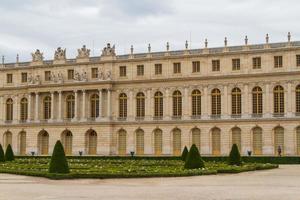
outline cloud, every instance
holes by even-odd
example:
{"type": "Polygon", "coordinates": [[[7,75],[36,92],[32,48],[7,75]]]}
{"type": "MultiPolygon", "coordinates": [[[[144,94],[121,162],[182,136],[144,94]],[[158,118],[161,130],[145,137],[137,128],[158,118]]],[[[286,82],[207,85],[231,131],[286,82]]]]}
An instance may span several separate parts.
{"type": "Polygon", "coordinates": [[[165,42],[169,41],[172,49],[182,49],[186,40],[191,41],[192,48],[198,48],[203,47],[205,38],[208,38],[209,46],[223,46],[224,36],[228,37],[229,45],[242,44],[244,36],[248,35],[249,43],[259,43],[264,42],[265,33],[269,33],[271,42],[285,41],[287,32],[291,30],[293,39],[296,40],[300,38],[300,30],[298,26],[300,3],[296,0],[263,0],[184,0],[87,0],[57,0],[45,1],[29,0],[25,1],[11,0],[2,0],[0,6],[0,23],[1,27],[0,38],[0,55],[5,55],[7,62],[15,62],[16,53],[20,53],[20,59],[24,61],[30,60],[30,53],[37,49],[41,49],[47,59],[52,59],[54,51],[59,45],[67,49],[67,57],[75,57],[78,48],[85,44],[90,48],[95,56],[100,54],[101,50],[108,41],[116,45],[118,54],[129,53],[130,45],[134,45],[135,52],[147,52],[147,44],[151,43],[153,51],[165,50],[165,42]]]}

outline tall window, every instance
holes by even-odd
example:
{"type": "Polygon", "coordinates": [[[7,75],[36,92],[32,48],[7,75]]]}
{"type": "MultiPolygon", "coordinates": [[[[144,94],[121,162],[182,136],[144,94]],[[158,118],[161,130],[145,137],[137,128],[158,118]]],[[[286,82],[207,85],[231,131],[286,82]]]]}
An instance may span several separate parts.
{"type": "Polygon", "coordinates": [[[281,56],[274,56],[274,68],[282,68],[283,66],[283,57],[281,56]]]}
{"type": "Polygon", "coordinates": [[[90,105],[91,111],[90,111],[91,113],[91,118],[95,118],[99,117],[99,95],[95,94],[94,93],[91,97],[90,102],[91,107],[90,105]]]}
{"type": "Polygon", "coordinates": [[[66,111],[67,118],[70,119],[74,118],[75,114],[75,99],[74,95],[68,95],[66,101],[67,106],[66,107],[67,110],[66,111]]]}
{"type": "Polygon", "coordinates": [[[45,81],[50,81],[51,79],[51,72],[50,71],[46,71],[44,72],[45,76],[44,79],[45,77],[45,81]]]}
{"type": "Polygon", "coordinates": [[[282,86],[279,85],[275,87],[273,92],[274,94],[274,114],[280,114],[280,115],[284,114],[284,90],[282,86]]]}
{"type": "Polygon", "coordinates": [[[123,129],[121,129],[118,134],[118,154],[121,155],[125,155],[126,153],[126,131],[123,129]]]}
{"type": "Polygon", "coordinates": [[[44,119],[50,119],[51,117],[51,98],[50,96],[46,96],[44,99],[44,119]]]}
{"type": "Polygon", "coordinates": [[[296,66],[299,67],[300,65],[300,55],[296,55],[296,66]]]}
{"type": "Polygon", "coordinates": [[[162,64],[155,64],[155,75],[161,75],[162,73],[162,64]]]}
{"type": "Polygon", "coordinates": [[[163,116],[163,94],[159,91],[155,93],[154,96],[154,117],[158,118],[162,118],[163,116]]]}
{"type": "Polygon", "coordinates": [[[68,80],[73,80],[74,78],[74,70],[73,69],[69,69],[68,72],[68,80]]]}
{"type": "Polygon", "coordinates": [[[232,91],[232,115],[241,115],[241,90],[238,88],[234,88],[232,91]]]}
{"type": "Polygon", "coordinates": [[[5,150],[9,144],[12,145],[12,133],[10,131],[6,131],[3,136],[3,146],[5,150]]]}
{"type": "Polygon", "coordinates": [[[212,60],[212,70],[213,72],[220,71],[220,60],[212,60]]]}
{"type": "Polygon", "coordinates": [[[192,115],[195,116],[200,116],[201,114],[201,92],[199,90],[196,90],[192,91],[192,115]]]}
{"type": "Polygon", "coordinates": [[[140,92],[139,92],[136,97],[136,116],[139,117],[144,117],[145,115],[145,97],[144,93],[140,92]]]}
{"type": "Polygon", "coordinates": [[[300,114],[300,86],[299,84],[296,88],[296,113],[299,114],[300,114]]]}
{"type": "Polygon", "coordinates": [[[71,131],[67,130],[66,130],[62,133],[61,138],[62,142],[65,152],[66,155],[71,155],[72,153],[72,144],[73,136],[71,131]]]}
{"type": "Polygon", "coordinates": [[[254,87],[252,91],[252,113],[256,115],[261,115],[263,111],[262,89],[259,87],[254,87]]]}
{"type": "Polygon", "coordinates": [[[136,132],[136,151],[137,155],[143,155],[144,153],[144,131],[140,129],[139,128],[136,132]]]}
{"type": "Polygon", "coordinates": [[[256,155],[261,155],[262,153],[262,129],[258,127],[255,127],[253,130],[253,154],[256,155]]]}
{"type": "Polygon", "coordinates": [[[161,155],[162,151],[162,131],[160,129],[156,129],[154,132],[154,151],[155,155],[161,155]]]}
{"type": "Polygon", "coordinates": [[[143,76],[144,74],[144,65],[137,65],[137,76],[143,76]]]}
{"type": "Polygon", "coordinates": [[[180,91],[175,91],[173,94],[173,115],[174,117],[178,117],[182,115],[182,95],[180,91]]]}
{"type": "Polygon", "coordinates": [[[47,131],[44,130],[42,131],[38,134],[38,153],[41,155],[47,155],[49,150],[49,135],[47,131]]]}
{"type": "Polygon", "coordinates": [[[98,68],[92,68],[91,71],[91,75],[93,79],[98,78],[98,68]]]}
{"type": "Polygon", "coordinates": [[[126,118],[127,116],[127,95],[124,93],[123,93],[119,95],[119,117],[122,118],[126,118]]]}
{"type": "Polygon", "coordinates": [[[217,116],[221,115],[221,93],[219,89],[213,89],[211,93],[211,103],[212,103],[211,108],[211,110],[212,108],[211,113],[213,116],[217,116]]]}
{"type": "Polygon", "coordinates": [[[7,83],[9,84],[13,82],[13,75],[11,74],[7,74],[7,83]]]}
{"type": "Polygon", "coordinates": [[[120,66],[119,69],[119,76],[122,77],[126,77],[127,76],[126,73],[126,66],[120,66]]]}
{"type": "Polygon", "coordinates": [[[274,150],[275,154],[278,154],[278,148],[281,148],[281,152],[284,153],[284,129],[281,127],[276,127],[274,130],[274,150]]]}
{"type": "Polygon", "coordinates": [[[177,156],[181,154],[181,130],[177,128],[178,129],[174,129],[173,132],[173,155],[176,155],[177,156]]]}
{"type": "Polygon", "coordinates": [[[213,128],[211,132],[211,138],[212,150],[212,154],[215,155],[220,155],[221,151],[221,132],[219,128],[213,128]]]}
{"type": "Polygon", "coordinates": [[[195,128],[193,129],[192,130],[192,144],[195,144],[199,151],[200,153],[201,148],[201,144],[200,133],[200,129],[196,128],[195,128]]]}
{"type": "Polygon", "coordinates": [[[181,63],[173,63],[173,73],[176,74],[181,73],[181,63]]]}
{"type": "Polygon", "coordinates": [[[192,64],[193,69],[192,67],[193,71],[192,69],[193,73],[197,73],[200,72],[200,61],[193,61],[192,64]]]}
{"type": "Polygon", "coordinates": [[[252,65],[253,69],[261,69],[261,57],[256,57],[252,58],[252,65]]]}
{"type": "Polygon", "coordinates": [[[95,131],[91,129],[92,130],[89,130],[86,134],[86,150],[89,155],[93,155],[97,154],[97,135],[96,131],[95,131]]]}
{"type": "Polygon", "coordinates": [[[21,81],[22,83],[26,83],[27,81],[27,73],[26,72],[22,72],[21,75],[21,81]]]}
{"type": "Polygon", "coordinates": [[[296,132],[296,147],[297,155],[300,155],[300,127],[297,127],[296,132]]]}
{"type": "Polygon", "coordinates": [[[28,117],[28,103],[27,98],[22,98],[20,102],[20,118],[22,121],[26,121],[28,117]]]}
{"type": "Polygon", "coordinates": [[[235,128],[233,128],[232,131],[232,145],[235,144],[238,146],[240,152],[242,151],[241,146],[241,129],[237,127],[235,128]]]}
{"type": "Polygon", "coordinates": [[[240,59],[232,59],[232,69],[233,71],[240,70],[240,59]]]}
{"type": "Polygon", "coordinates": [[[26,155],[26,132],[22,131],[21,131],[18,136],[18,148],[20,155],[26,155]]]}
{"type": "Polygon", "coordinates": [[[13,119],[13,101],[10,97],[8,100],[7,98],[6,105],[6,120],[8,121],[12,121],[13,119]]]}

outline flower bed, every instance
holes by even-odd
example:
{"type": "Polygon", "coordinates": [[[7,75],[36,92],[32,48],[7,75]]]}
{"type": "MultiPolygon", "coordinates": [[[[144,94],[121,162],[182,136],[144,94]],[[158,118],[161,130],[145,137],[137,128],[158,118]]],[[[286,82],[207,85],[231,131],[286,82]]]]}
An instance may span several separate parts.
{"type": "Polygon", "coordinates": [[[221,173],[237,173],[247,171],[276,168],[279,166],[275,164],[247,163],[241,166],[230,166],[223,162],[205,162],[206,167],[202,169],[196,169],[190,170],[184,169],[184,162],[180,160],[142,159],[109,159],[101,158],[97,159],[71,158],[68,159],[70,170],[70,174],[52,174],[48,173],[49,163],[50,159],[41,157],[37,158],[32,158],[19,158],[14,161],[2,163],[0,165],[0,173],[7,173],[34,176],[45,177],[53,179],[89,178],[124,178],[147,177],[171,177],[188,176],[205,175],[221,173]]]}

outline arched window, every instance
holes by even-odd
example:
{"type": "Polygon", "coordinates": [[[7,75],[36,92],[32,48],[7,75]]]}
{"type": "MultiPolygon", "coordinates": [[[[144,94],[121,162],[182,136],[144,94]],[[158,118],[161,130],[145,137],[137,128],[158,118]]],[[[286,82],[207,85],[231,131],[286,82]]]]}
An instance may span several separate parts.
{"type": "Polygon", "coordinates": [[[8,131],[4,133],[3,138],[3,143],[4,141],[3,145],[4,151],[10,143],[11,146],[12,144],[12,133],[9,131],[8,131]]]}
{"type": "Polygon", "coordinates": [[[214,116],[220,116],[221,114],[221,94],[220,90],[215,88],[215,89],[212,90],[211,95],[211,105],[212,103],[211,107],[212,111],[211,109],[211,114],[214,116]]]}
{"type": "Polygon", "coordinates": [[[234,88],[232,91],[232,95],[231,93],[232,99],[232,115],[241,115],[241,90],[238,88],[234,88]]]}
{"type": "Polygon", "coordinates": [[[195,128],[193,129],[192,130],[192,144],[195,144],[199,151],[200,153],[201,147],[201,142],[200,133],[200,129],[196,128],[195,128]]]}
{"type": "Polygon", "coordinates": [[[261,155],[262,153],[262,129],[259,127],[255,127],[253,130],[253,154],[256,155],[261,155]]]}
{"type": "Polygon", "coordinates": [[[296,147],[297,155],[300,155],[300,127],[297,127],[296,132],[296,147]]]}
{"type": "Polygon", "coordinates": [[[126,141],[126,131],[122,129],[122,130],[119,131],[118,136],[118,154],[121,155],[126,155],[126,145],[127,147],[126,143],[127,139],[126,141]]]}
{"type": "Polygon", "coordinates": [[[155,129],[154,134],[154,151],[155,155],[161,155],[162,153],[162,131],[159,129],[155,129]]]}
{"type": "Polygon", "coordinates": [[[90,99],[90,112],[91,118],[95,118],[99,117],[99,95],[95,94],[93,94],[90,99]]]}
{"type": "Polygon", "coordinates": [[[38,134],[38,153],[41,155],[48,155],[49,145],[49,135],[47,131],[43,130],[38,134]]]}
{"type": "Polygon", "coordinates": [[[163,94],[159,91],[155,93],[154,96],[154,117],[157,118],[162,118],[163,116],[163,94]]]}
{"type": "Polygon", "coordinates": [[[140,92],[136,95],[136,116],[139,118],[143,118],[145,115],[145,97],[144,93],[140,92]]]}
{"type": "Polygon", "coordinates": [[[173,130],[173,155],[179,156],[181,153],[181,130],[176,128],[176,129],[173,130]]]}
{"type": "Polygon", "coordinates": [[[237,127],[236,127],[232,129],[232,145],[235,144],[238,146],[240,152],[242,151],[241,146],[241,129],[237,127]]]}
{"type": "Polygon", "coordinates": [[[201,116],[201,92],[199,90],[195,90],[193,91],[192,92],[192,115],[195,116],[201,116]]]}
{"type": "Polygon", "coordinates": [[[144,153],[144,131],[142,129],[138,129],[136,132],[136,154],[139,155],[143,155],[144,153]]]}
{"type": "Polygon", "coordinates": [[[296,92],[295,90],[296,94],[296,113],[299,114],[300,114],[300,86],[299,84],[296,88],[296,92]]]}
{"type": "Polygon", "coordinates": [[[97,154],[97,135],[96,131],[92,130],[88,130],[90,131],[87,131],[86,136],[86,150],[88,155],[93,155],[97,154]]]}
{"type": "Polygon", "coordinates": [[[274,88],[274,114],[276,114],[283,115],[284,113],[284,90],[282,86],[279,85],[274,88]]]}
{"type": "Polygon", "coordinates": [[[7,98],[6,105],[6,120],[8,121],[12,121],[13,119],[13,101],[10,97],[8,100],[7,98]]]}
{"type": "Polygon", "coordinates": [[[275,154],[278,154],[278,149],[280,148],[283,155],[284,151],[284,129],[281,127],[276,127],[274,130],[274,146],[275,154]]]}
{"type": "Polygon", "coordinates": [[[62,133],[61,137],[62,143],[64,147],[65,153],[67,155],[72,155],[72,142],[73,136],[71,131],[67,130],[66,130],[62,133]]]}
{"type": "Polygon", "coordinates": [[[211,136],[212,142],[211,141],[212,147],[212,154],[215,155],[220,155],[221,149],[221,132],[219,128],[213,128],[211,132],[211,136]]]}
{"type": "Polygon", "coordinates": [[[46,96],[44,99],[43,103],[44,107],[44,119],[50,119],[51,117],[51,98],[50,96],[46,96]]]}
{"type": "Polygon", "coordinates": [[[122,118],[126,118],[127,116],[127,95],[124,93],[123,93],[119,95],[119,117],[122,118]]]}
{"type": "Polygon", "coordinates": [[[176,90],[173,94],[173,115],[174,117],[178,117],[182,116],[182,96],[181,92],[177,90],[177,92],[176,90]]]}
{"type": "Polygon", "coordinates": [[[252,113],[255,115],[262,115],[263,111],[263,104],[262,93],[262,89],[259,87],[254,87],[252,91],[252,113]]]}
{"type": "Polygon", "coordinates": [[[26,155],[26,133],[25,131],[21,131],[19,134],[18,139],[18,144],[19,154],[22,155],[26,155]]]}
{"type": "Polygon", "coordinates": [[[22,98],[20,102],[20,118],[22,121],[26,121],[28,117],[28,103],[27,98],[22,98]]]}
{"type": "Polygon", "coordinates": [[[66,99],[66,116],[69,120],[70,119],[74,118],[75,114],[75,99],[74,95],[68,95],[66,99]]]}

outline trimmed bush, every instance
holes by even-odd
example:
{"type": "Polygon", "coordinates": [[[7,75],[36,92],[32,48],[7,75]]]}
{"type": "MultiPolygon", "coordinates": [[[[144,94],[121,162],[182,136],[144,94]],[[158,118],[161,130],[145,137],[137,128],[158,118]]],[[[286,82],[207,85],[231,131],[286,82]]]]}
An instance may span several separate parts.
{"type": "Polygon", "coordinates": [[[185,146],[181,156],[181,158],[184,162],[185,161],[189,152],[186,146],[185,146]]]}
{"type": "Polygon", "coordinates": [[[235,144],[233,144],[229,155],[228,162],[229,165],[235,165],[240,166],[241,164],[241,156],[237,145],[235,144]]]}
{"type": "Polygon", "coordinates": [[[198,150],[198,149],[194,143],[191,147],[186,159],[184,167],[186,169],[191,169],[204,168],[205,166],[203,161],[198,150]]]}
{"type": "Polygon", "coordinates": [[[1,143],[0,145],[0,162],[5,162],[5,157],[3,149],[1,143]]]}
{"type": "Polygon", "coordinates": [[[5,156],[5,160],[8,161],[12,161],[16,158],[14,158],[14,154],[12,148],[10,144],[9,143],[6,149],[5,156]]]}
{"type": "Polygon", "coordinates": [[[58,140],[55,145],[51,159],[49,169],[49,173],[57,173],[61,174],[62,173],[64,174],[69,173],[69,168],[62,143],[58,140]]]}

